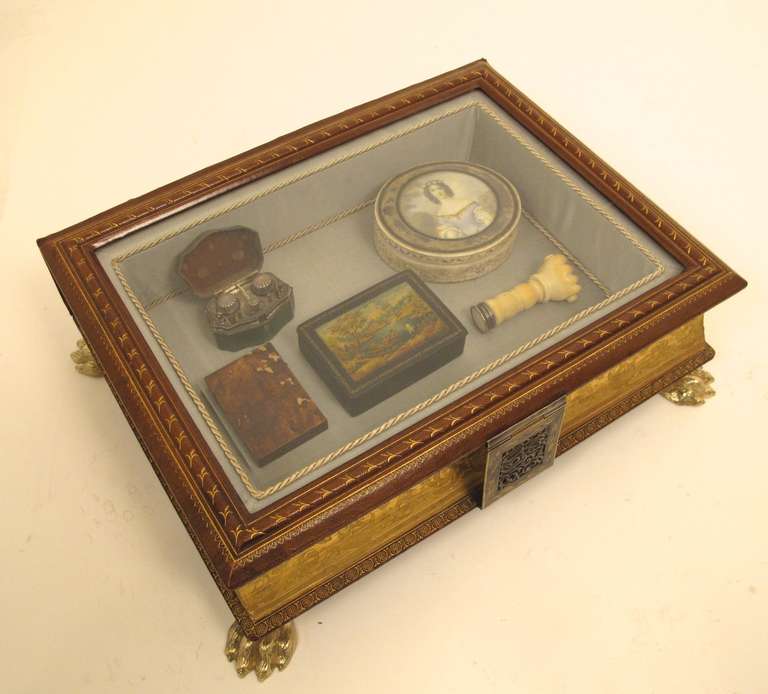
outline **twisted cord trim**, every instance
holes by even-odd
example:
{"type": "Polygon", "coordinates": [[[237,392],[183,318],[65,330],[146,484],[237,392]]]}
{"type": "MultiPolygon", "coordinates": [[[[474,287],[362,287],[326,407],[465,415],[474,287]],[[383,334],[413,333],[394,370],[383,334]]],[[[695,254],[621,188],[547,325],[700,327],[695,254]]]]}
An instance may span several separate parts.
{"type": "MultiPolygon", "coordinates": [[[[271,496],[289,485],[427,408],[595,312],[616,301],[659,276],[664,270],[662,263],[630,234],[609,212],[579,188],[520,137],[486,106],[478,102],[471,102],[463,106],[441,115],[426,120],[417,125],[307,172],[192,221],[173,231],[129,250],[112,260],[112,267],[122,286],[170,363],[197,409],[249,494],[259,500],[271,496]],[[196,392],[180,364],[149,315],[149,310],[176,296],[184,293],[184,289],[174,290],[149,302],[145,307],[134,292],[120,266],[125,259],[150,249],[192,228],[301,180],[449,116],[473,107],[481,109],[521,145],[602,216],[655,266],[655,270],[619,291],[613,293],[558,240],[527,212],[523,213],[533,226],[571,260],[606,295],[605,299],[577,313],[552,328],[447,387],[425,400],[387,420],[377,427],[296,471],[279,482],[262,490],[253,485],[246,470],[225,439],[203,401],[196,392]]],[[[374,201],[368,200],[270,244],[265,250],[265,254],[278,249],[370,206],[374,201]]]]}

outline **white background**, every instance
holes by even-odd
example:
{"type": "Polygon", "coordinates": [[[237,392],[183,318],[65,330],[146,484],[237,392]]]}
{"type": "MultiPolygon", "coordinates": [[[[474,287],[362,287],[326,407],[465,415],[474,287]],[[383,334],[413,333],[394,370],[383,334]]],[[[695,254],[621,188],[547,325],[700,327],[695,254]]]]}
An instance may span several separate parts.
{"type": "Polygon", "coordinates": [[[487,511],[476,511],[298,619],[301,642],[293,663],[263,686],[270,692],[445,692],[750,694],[768,692],[768,475],[765,436],[768,399],[766,308],[767,13],[764,2],[387,2],[0,2],[0,239],[2,442],[0,532],[0,689],[5,692],[215,692],[256,690],[255,677],[240,683],[221,652],[231,617],[104,382],[76,375],[67,358],[77,336],[33,241],[137,195],[323,117],[483,57],[748,279],[751,287],[707,315],[708,340],[720,352],[711,365],[719,395],[703,408],[686,411],[656,397],[561,458],[559,464],[487,511]]]}

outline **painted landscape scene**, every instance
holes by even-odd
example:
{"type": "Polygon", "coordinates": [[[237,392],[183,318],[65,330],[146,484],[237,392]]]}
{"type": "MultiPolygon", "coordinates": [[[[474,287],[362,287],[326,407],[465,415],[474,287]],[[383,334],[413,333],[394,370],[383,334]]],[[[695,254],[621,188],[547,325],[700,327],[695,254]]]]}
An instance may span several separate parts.
{"type": "Polygon", "coordinates": [[[339,361],[351,379],[358,383],[365,381],[383,370],[394,366],[449,331],[448,327],[413,288],[406,282],[402,282],[333,319],[317,329],[318,335],[339,361]]]}

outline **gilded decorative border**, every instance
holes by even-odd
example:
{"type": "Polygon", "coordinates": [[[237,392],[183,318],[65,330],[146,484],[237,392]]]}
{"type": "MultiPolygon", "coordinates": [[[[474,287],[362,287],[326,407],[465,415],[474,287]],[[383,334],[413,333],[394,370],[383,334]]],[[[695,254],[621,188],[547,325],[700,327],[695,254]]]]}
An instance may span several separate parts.
{"type": "Polygon", "coordinates": [[[560,438],[557,455],[561,454],[595,433],[632,409],[713,358],[716,352],[708,345],[706,348],[662,376],[636,391],[623,400],[607,408],[579,427],[560,438]]]}
{"type": "Polygon", "coordinates": [[[476,502],[469,497],[465,497],[369,555],[338,574],[326,582],[287,604],[266,618],[252,622],[255,636],[259,636],[287,622],[361,578],[449,524],[477,506],[476,502]]]}
{"type": "MultiPolygon", "coordinates": [[[[267,617],[257,620],[249,619],[255,635],[259,636],[287,622],[365,575],[472,509],[478,506],[475,497],[470,494],[365,558],[355,563],[336,576],[288,603],[267,617]]],[[[604,411],[577,429],[560,438],[557,457],[616,419],[655,395],[672,383],[700,366],[714,356],[714,350],[708,346],[706,348],[604,411]]]]}
{"type": "Polygon", "coordinates": [[[52,266],[64,270],[54,274],[60,283],[65,277],[78,300],[96,315],[84,317],[91,329],[85,333],[98,357],[118,364],[138,409],[152,425],[154,435],[172,443],[167,446],[199,515],[228,561],[234,556],[243,563],[261,543],[278,541],[301,520],[311,520],[323,505],[343,501],[405,460],[429,447],[437,439],[473,421],[478,425],[502,401],[511,398],[519,404],[584,367],[601,353],[613,350],[725,284],[738,289],[744,282],[708,253],[668,217],[484,63],[479,63],[381,100],[344,116],[302,130],[285,140],[255,150],[168,189],[163,189],[60,233],[42,245],[52,266]],[[601,192],[618,196],[622,209],[629,207],[667,238],[669,246],[688,257],[691,268],[593,327],[490,388],[481,388],[468,401],[435,418],[426,420],[411,434],[393,438],[384,449],[374,450],[309,486],[298,496],[253,517],[243,516],[190,440],[195,436],[183,428],[158,375],[147,365],[129,331],[107,298],[105,278],[93,256],[93,245],[117,233],[126,233],[149,217],[179,210],[329,148],[357,130],[361,133],[398,118],[398,113],[422,102],[425,108],[470,90],[476,86],[546,143],[557,144],[556,151],[601,192]],[[198,493],[195,478],[200,481],[202,493],[198,493]],[[87,243],[88,257],[82,252],[87,243]]]}

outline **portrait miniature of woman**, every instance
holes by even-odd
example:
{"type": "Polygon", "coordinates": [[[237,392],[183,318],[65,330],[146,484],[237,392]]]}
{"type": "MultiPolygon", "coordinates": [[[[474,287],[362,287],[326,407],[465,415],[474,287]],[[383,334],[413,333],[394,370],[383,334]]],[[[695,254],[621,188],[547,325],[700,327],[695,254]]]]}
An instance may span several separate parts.
{"type": "Polygon", "coordinates": [[[438,238],[447,239],[456,239],[470,237],[485,229],[493,220],[493,215],[476,201],[455,194],[449,185],[440,179],[429,180],[424,186],[423,191],[427,199],[437,206],[435,234],[438,238]]]}

